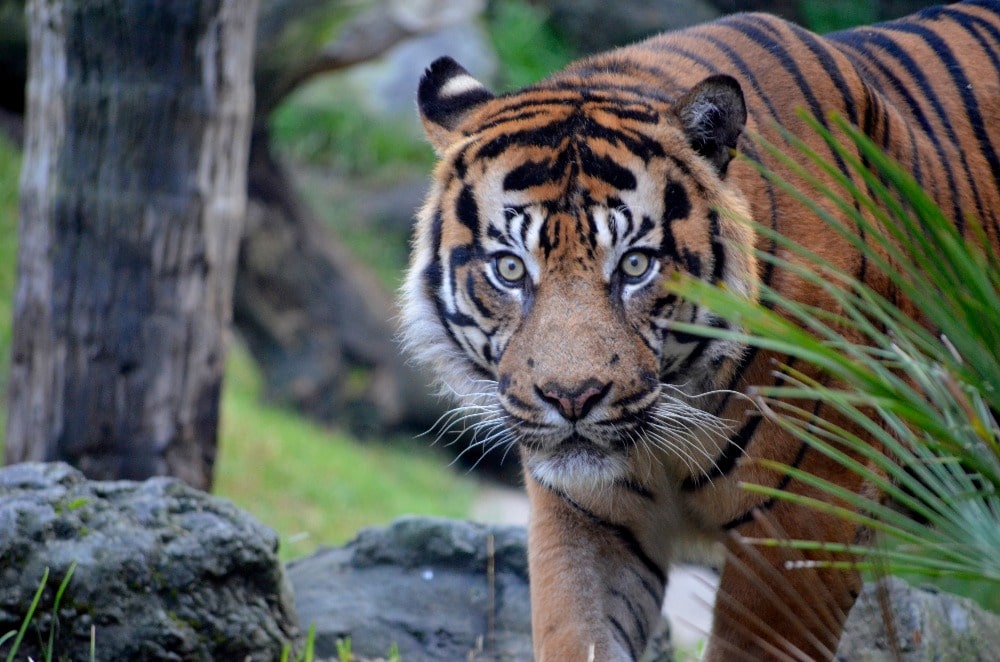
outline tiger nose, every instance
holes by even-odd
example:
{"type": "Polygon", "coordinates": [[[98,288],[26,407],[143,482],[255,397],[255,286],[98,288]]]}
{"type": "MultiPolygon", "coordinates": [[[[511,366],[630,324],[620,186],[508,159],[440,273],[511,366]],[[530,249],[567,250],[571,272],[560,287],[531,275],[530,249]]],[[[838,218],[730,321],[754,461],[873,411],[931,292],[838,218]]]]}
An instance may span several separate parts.
{"type": "Polygon", "coordinates": [[[541,399],[555,407],[563,417],[570,421],[576,421],[583,418],[607,393],[610,388],[610,383],[602,383],[592,378],[574,387],[567,387],[553,382],[549,382],[540,386],[536,386],[536,390],[541,399]]]}

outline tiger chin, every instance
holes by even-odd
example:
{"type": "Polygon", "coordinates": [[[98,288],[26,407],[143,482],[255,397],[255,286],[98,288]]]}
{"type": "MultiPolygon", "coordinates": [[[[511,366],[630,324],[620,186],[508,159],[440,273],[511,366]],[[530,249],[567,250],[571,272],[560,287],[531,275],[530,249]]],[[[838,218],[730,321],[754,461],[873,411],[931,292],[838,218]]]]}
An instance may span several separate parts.
{"type": "MultiPolygon", "coordinates": [[[[755,257],[755,251],[795,260],[753,225],[769,227],[892,297],[848,240],[830,229],[798,200],[760,175],[759,164],[796,183],[790,169],[749,137],[758,134],[796,160],[801,158],[786,137],[794,134],[835,166],[835,173],[814,172],[825,183],[857,176],[807,129],[799,113],[843,115],[907,167],[957,224],[970,212],[980,218],[994,246],[1000,224],[1000,81],[995,53],[1000,47],[1000,3],[979,1],[933,8],[894,22],[820,37],[768,14],[740,14],[580,60],[537,84],[497,96],[449,57],[431,63],[418,87],[421,122],[440,159],[415,228],[411,261],[402,295],[405,342],[411,354],[434,368],[446,391],[458,401],[455,418],[474,423],[485,446],[519,450],[530,504],[529,551],[534,648],[537,660],[638,660],[660,614],[670,564],[700,548],[725,558],[706,659],[832,659],[844,620],[861,587],[858,573],[811,567],[810,560],[838,560],[828,552],[804,553],[793,563],[782,549],[749,548],[738,540],[783,535],[850,545],[865,539],[866,532],[845,520],[744,491],[740,484],[750,482],[820,499],[823,493],[759,464],[762,458],[793,466],[860,493],[872,489],[762,416],[744,394],[750,386],[776,384],[774,353],[682,331],[678,323],[725,327],[717,315],[666,292],[665,281],[684,273],[755,299],[763,286],[800,301],[833,305],[820,287],[755,257]]],[[[818,409],[816,414],[846,427],[834,412],[818,409]]]]}

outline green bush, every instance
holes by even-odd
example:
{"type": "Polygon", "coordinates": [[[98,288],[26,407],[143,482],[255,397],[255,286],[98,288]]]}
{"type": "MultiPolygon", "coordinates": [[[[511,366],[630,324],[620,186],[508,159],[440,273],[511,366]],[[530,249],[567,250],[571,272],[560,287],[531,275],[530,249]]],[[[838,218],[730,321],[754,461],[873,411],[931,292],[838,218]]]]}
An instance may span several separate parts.
{"type": "Polygon", "coordinates": [[[878,3],[867,0],[806,0],[802,5],[802,10],[805,21],[809,29],[822,34],[855,26],[874,23],[878,20],[878,3]]]}
{"type": "Polygon", "coordinates": [[[518,0],[492,3],[491,10],[487,18],[487,29],[493,46],[500,60],[500,85],[502,89],[517,89],[534,83],[549,74],[562,68],[577,55],[572,48],[561,38],[547,21],[548,15],[545,9],[518,0]]]}
{"type": "Polygon", "coordinates": [[[366,108],[365,103],[347,80],[340,76],[328,76],[316,80],[291,95],[271,116],[271,127],[274,143],[283,155],[304,164],[334,168],[350,175],[372,174],[382,171],[382,176],[393,175],[400,171],[428,172],[434,161],[433,151],[421,135],[417,135],[405,121],[381,116],[366,108]]]}

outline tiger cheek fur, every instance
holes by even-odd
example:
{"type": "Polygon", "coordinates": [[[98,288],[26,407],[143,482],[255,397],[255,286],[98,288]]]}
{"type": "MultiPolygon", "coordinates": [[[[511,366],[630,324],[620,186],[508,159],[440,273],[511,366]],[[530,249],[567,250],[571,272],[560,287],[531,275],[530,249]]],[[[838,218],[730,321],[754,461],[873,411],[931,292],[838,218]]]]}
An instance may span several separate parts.
{"type": "MultiPolygon", "coordinates": [[[[769,537],[779,533],[846,545],[865,539],[865,531],[837,518],[752,494],[739,486],[747,481],[817,499],[821,493],[755,461],[784,463],[862,493],[872,489],[762,417],[741,393],[756,384],[775,385],[774,364],[788,358],[682,332],[677,322],[724,326],[713,314],[665,293],[662,283],[678,271],[756,298],[762,286],[804,303],[829,305],[820,288],[755,258],[755,250],[787,260],[792,254],[741,219],[750,219],[797,242],[889,298],[893,296],[848,241],[817,220],[802,202],[761,176],[753,161],[789,176],[787,167],[746,137],[758,132],[792,158],[799,158],[782,131],[795,133],[840,170],[824,180],[855,176],[802,124],[801,108],[823,119],[831,110],[846,116],[905,165],[958,224],[967,212],[979,216],[994,247],[1000,230],[1000,86],[995,55],[1000,46],[1000,3],[980,0],[934,8],[896,22],[820,37],[769,15],[741,14],[585,59],[525,90],[497,97],[449,57],[433,62],[419,84],[418,103],[426,134],[441,158],[415,229],[412,254],[402,296],[405,344],[415,357],[431,365],[458,405],[453,420],[474,423],[485,445],[519,449],[531,504],[529,555],[534,645],[538,660],[634,660],[640,656],[658,617],[670,561],[696,547],[728,548],[706,659],[729,659],[735,650],[751,658],[830,658],[860,583],[856,572],[791,571],[781,550],[750,551],[731,542],[736,536],[769,537]],[[731,161],[737,147],[749,161],[731,161]]],[[[816,411],[836,425],[850,425],[825,409],[816,411]]]]}

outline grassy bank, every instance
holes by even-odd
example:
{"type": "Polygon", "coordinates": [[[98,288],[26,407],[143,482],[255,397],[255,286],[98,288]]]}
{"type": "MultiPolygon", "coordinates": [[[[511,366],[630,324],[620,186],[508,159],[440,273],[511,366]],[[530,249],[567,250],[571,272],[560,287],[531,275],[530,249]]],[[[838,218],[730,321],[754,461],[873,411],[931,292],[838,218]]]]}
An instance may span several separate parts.
{"type": "Polygon", "coordinates": [[[383,524],[403,514],[416,514],[466,517],[475,492],[474,480],[449,468],[449,460],[406,438],[361,444],[348,434],[318,426],[289,411],[261,403],[261,378],[243,348],[235,347],[230,358],[223,401],[221,438],[215,490],[275,528],[282,537],[282,556],[288,558],[308,553],[320,544],[343,543],[364,525],[383,524]]]}

